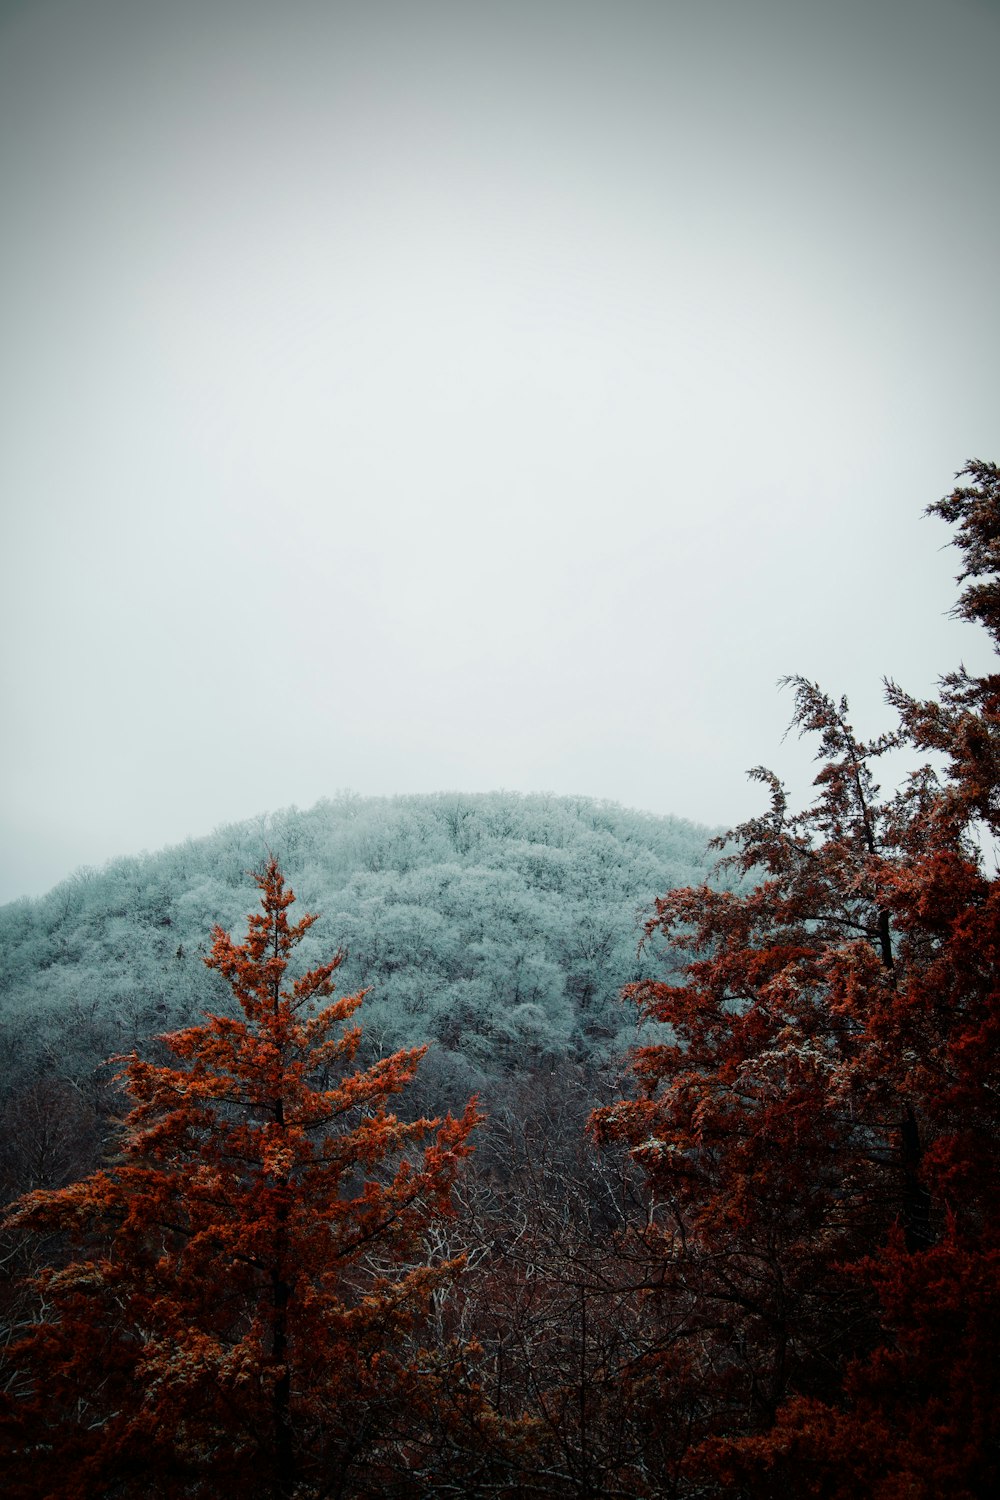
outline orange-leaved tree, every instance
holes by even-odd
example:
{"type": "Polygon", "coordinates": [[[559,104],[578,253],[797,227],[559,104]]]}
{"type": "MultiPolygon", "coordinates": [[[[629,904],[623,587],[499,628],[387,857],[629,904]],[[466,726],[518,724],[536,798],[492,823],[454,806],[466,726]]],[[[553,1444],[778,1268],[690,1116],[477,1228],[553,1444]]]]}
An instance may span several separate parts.
{"type": "MultiPolygon", "coordinates": [[[[962,669],[942,679],[939,699],[921,702],[887,685],[900,727],[872,743],[860,742],[847,720],[847,704],[796,678],[796,724],[819,737],[818,800],[803,813],[790,814],[781,785],[770,774],[771,810],[730,834],[729,864],[750,878],[741,891],[675,890],[659,902],[649,927],[664,933],[685,965],[680,981],[639,983],[630,993],[661,1033],[635,1056],[636,1095],[596,1114],[595,1132],[629,1147],[655,1192],[662,1296],[690,1300],[687,1330],[663,1365],[670,1397],[686,1394],[695,1413],[688,1492],[749,1497],[947,1497],[970,1500],[1000,1487],[1000,1407],[995,1352],[1000,1335],[1000,1093],[996,1084],[1000,1028],[1000,878],[983,850],[1000,835],[1000,673],[974,677],[962,669]],[[883,798],[874,778],[878,761],[893,747],[934,757],[909,774],[896,794],[883,798]]],[[[930,509],[957,526],[965,589],[955,613],[982,625],[1000,648],[1000,469],[976,460],[962,473],[973,480],[930,509]]]]}
{"type": "Polygon", "coordinates": [[[256,878],[262,902],[241,944],[217,927],[208,963],[229,985],[236,1007],[162,1039],[174,1059],[168,1067],[131,1055],[121,1074],[131,1101],[116,1157],[101,1171],[64,1189],[29,1193],[7,1215],[14,1231],[62,1235],[71,1248],[39,1278],[35,1318],[15,1339],[3,1414],[10,1494],[75,1500],[99,1496],[347,1496],[405,1492],[406,1467],[426,1461],[420,1435],[442,1425],[442,1405],[461,1406],[457,1351],[421,1349],[421,1320],[429,1301],[460,1269],[456,1259],[437,1261],[425,1250],[426,1231],[450,1211],[450,1191],[478,1118],[472,1101],[461,1118],[402,1120],[388,1106],[412,1079],[425,1049],[403,1050],[363,1068],[355,1064],[362,1030],[350,1023],[365,993],[332,999],[342,952],[293,980],[286,973],[293,950],[317,918],[288,919],[293,894],[273,857],[256,878]]]}

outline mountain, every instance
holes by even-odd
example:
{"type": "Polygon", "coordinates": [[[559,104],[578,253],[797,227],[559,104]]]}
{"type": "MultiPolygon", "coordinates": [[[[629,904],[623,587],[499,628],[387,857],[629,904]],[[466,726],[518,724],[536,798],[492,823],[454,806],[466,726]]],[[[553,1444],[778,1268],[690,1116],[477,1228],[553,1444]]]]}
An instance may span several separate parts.
{"type": "Polygon", "coordinates": [[[241,934],[255,894],[246,874],[274,852],[299,898],[296,910],[322,913],[303,945],[303,964],[313,963],[342,945],[349,953],[341,972],[343,990],[371,987],[361,1014],[369,1054],[430,1042],[428,1086],[456,1096],[513,1072],[536,1069],[557,1056],[592,1065],[612,1061],[635,1036],[635,1016],[619,1002],[620,988],[657,964],[651,953],[638,954],[643,917],[656,896],[675,886],[703,882],[712,867],[706,847],[712,831],[678,818],[655,816],[584,798],[500,793],[364,798],[348,795],[221,828],[206,838],[77,873],[38,900],[23,899],[0,908],[0,1058],[7,1090],[46,1074],[85,1094],[101,1087],[103,1058],[147,1046],[154,1035],[187,1024],[205,1009],[225,1008],[224,985],[202,965],[214,923],[241,934]]]}

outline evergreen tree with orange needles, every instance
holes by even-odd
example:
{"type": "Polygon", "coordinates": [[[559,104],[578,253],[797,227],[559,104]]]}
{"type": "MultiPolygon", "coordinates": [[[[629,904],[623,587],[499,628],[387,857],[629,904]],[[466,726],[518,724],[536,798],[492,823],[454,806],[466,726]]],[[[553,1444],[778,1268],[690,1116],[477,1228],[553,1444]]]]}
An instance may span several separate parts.
{"type": "Polygon", "coordinates": [[[476,1395],[465,1382],[460,1351],[421,1349],[422,1319],[430,1301],[460,1271],[460,1260],[435,1261],[425,1248],[426,1231],[450,1211],[450,1191],[479,1117],[472,1101],[460,1118],[402,1120],[388,1106],[412,1081],[425,1048],[398,1052],[367,1067],[355,1067],[362,1029],[351,1023],[365,993],[332,999],[342,953],[288,982],[289,957],[317,918],[288,919],[293,894],[273,857],[256,878],[262,902],[241,944],[217,927],[208,963],[229,985],[237,1006],[163,1039],[174,1061],[167,1067],[131,1055],[121,1075],[133,1103],[123,1122],[118,1156],[106,1168],[65,1189],[29,1193],[7,1216],[10,1230],[63,1236],[74,1248],[39,1277],[36,1319],[16,1333],[2,1415],[10,1496],[87,1500],[99,1496],[342,1497],[406,1492],[406,1472],[422,1462],[424,1436],[476,1395]]]}
{"type": "MultiPolygon", "coordinates": [[[[649,1179],[658,1293],[688,1317],[684,1337],[636,1373],[661,1377],[668,1405],[693,1413],[682,1493],[754,1500],[930,1497],[973,1500],[1000,1490],[1000,1391],[995,1354],[1000,1337],[1000,883],[995,864],[1000,828],[1000,672],[974,676],[962,668],[942,679],[938,699],[922,702],[887,683],[899,728],[868,744],[855,737],[846,709],[809,682],[795,678],[795,725],[819,738],[816,802],[802,813],[790,814],[782,787],[769,772],[756,773],[771,788],[771,810],[732,832],[726,862],[749,879],[741,890],[674,890],[658,902],[648,930],[664,935],[684,966],[680,979],[640,982],[628,992],[659,1030],[633,1057],[636,1094],[594,1114],[597,1138],[626,1145],[649,1179]],[[874,776],[882,755],[898,747],[932,758],[910,773],[896,795],[882,797],[874,776]]],[[[983,627],[1000,651],[1000,468],[973,460],[959,477],[972,480],[929,509],[957,527],[964,588],[954,613],[983,627]]]]}

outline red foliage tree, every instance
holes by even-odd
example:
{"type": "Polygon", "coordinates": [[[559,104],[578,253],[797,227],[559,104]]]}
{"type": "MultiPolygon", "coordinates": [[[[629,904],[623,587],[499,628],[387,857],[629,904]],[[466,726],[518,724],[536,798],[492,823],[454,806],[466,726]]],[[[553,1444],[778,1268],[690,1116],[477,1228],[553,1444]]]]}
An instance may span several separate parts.
{"type": "MultiPolygon", "coordinates": [[[[899,714],[899,730],[868,745],[856,739],[842,702],[795,678],[795,724],[819,736],[818,799],[806,812],[790,816],[781,786],[767,771],[755,773],[771,787],[771,812],[734,830],[723,862],[748,879],[737,891],[682,889],[659,900],[649,928],[664,933],[684,966],[679,982],[645,981],[630,995],[664,1034],[634,1056],[637,1096],[597,1112],[592,1125],[599,1139],[624,1142],[642,1165],[658,1205],[664,1296],[693,1298],[685,1367],[674,1350],[674,1388],[700,1386],[700,1442],[689,1470],[698,1493],[780,1496],[979,1497],[999,1486],[996,1373],[1000,1111],[997,1084],[1000,882],[981,856],[982,833],[1000,834],[1000,674],[972,677],[964,669],[942,680],[939,700],[920,703],[888,683],[888,698],[899,714]],[[893,797],[882,799],[873,774],[881,756],[899,745],[945,758],[915,771],[893,797]]],[[[930,509],[957,525],[966,587],[955,612],[983,624],[1000,647],[1000,470],[974,462],[963,473],[974,480],[930,509]]]]}
{"type": "Polygon", "coordinates": [[[456,1274],[460,1261],[432,1258],[424,1248],[427,1230],[450,1211],[450,1190],[478,1117],[471,1102],[461,1119],[403,1121],[387,1107],[413,1077],[425,1049],[398,1052],[366,1068],[354,1068],[362,1030],[350,1024],[364,993],[331,1000],[342,953],[287,983],[289,956],[317,918],[287,919],[293,896],[273,858],[257,878],[262,904],[241,944],[218,928],[207,964],[225,979],[237,1004],[233,1011],[163,1038],[175,1062],[168,1067],[129,1057],[122,1076],[133,1104],[123,1123],[120,1154],[109,1167],[65,1189],[30,1193],[12,1208],[7,1225],[23,1232],[61,1233],[85,1249],[40,1276],[40,1310],[15,1347],[5,1417],[11,1495],[73,1500],[99,1496],[341,1496],[393,1494],[422,1430],[439,1417],[448,1355],[419,1349],[420,1320],[430,1298],[456,1274]]]}

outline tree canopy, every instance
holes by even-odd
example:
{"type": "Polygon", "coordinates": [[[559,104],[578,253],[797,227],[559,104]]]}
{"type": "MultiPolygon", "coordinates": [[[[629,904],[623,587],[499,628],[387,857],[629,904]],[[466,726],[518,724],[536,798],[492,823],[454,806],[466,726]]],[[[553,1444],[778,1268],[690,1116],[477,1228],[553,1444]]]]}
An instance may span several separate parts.
{"type": "MultiPolygon", "coordinates": [[[[597,1066],[625,1051],[635,1030],[617,1000],[621,987],[635,976],[640,919],[652,892],[706,878],[708,829],[583,798],[459,793],[391,798],[338,797],[303,811],[288,809],[155,854],[115,861],[102,870],[81,871],[43,898],[0,907],[0,1096],[57,1083],[83,1095],[100,1114],[105,1106],[101,1066],[108,1054],[144,1049],[151,1036],[192,1024],[206,1001],[222,1010],[229,1002],[222,979],[208,985],[202,963],[213,923],[232,927],[242,918],[244,870],[259,867],[273,848],[301,899],[333,921],[346,954],[340,973],[346,990],[368,988],[362,1056],[430,1043],[434,1053],[415,1086],[445,1091],[457,1109],[470,1091],[487,1092],[511,1073],[571,1054],[597,1066]]],[[[322,952],[309,932],[300,951],[319,962],[322,952]]],[[[9,1191],[36,1184],[14,1169],[9,1191]]]]}

